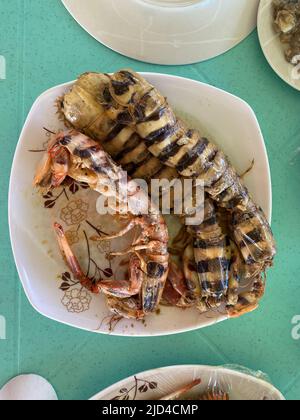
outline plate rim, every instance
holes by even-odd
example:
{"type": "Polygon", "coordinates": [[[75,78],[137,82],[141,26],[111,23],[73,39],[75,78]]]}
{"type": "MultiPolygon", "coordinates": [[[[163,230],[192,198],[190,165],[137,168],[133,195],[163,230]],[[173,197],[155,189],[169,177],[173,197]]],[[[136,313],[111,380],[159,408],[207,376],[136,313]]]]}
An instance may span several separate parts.
{"type": "MultiPolygon", "coordinates": [[[[207,58],[186,60],[182,60],[175,63],[166,62],[162,58],[162,61],[154,60],[146,57],[142,58],[132,54],[126,56],[126,53],[115,47],[110,46],[107,41],[106,43],[98,37],[91,29],[88,29],[87,25],[79,21],[74,12],[71,8],[69,4],[66,3],[70,0],[60,0],[65,8],[78,25],[95,40],[109,49],[127,58],[133,59],[137,61],[142,63],[146,63],[155,65],[168,66],[172,66],[191,65],[199,63],[204,62],[217,58],[235,48],[255,31],[257,25],[257,21],[255,22],[254,27],[251,27],[247,32],[247,33],[235,40],[232,45],[228,47],[216,54],[207,58]]],[[[156,7],[153,4],[152,7],[156,7]]]]}
{"type": "MultiPolygon", "coordinates": [[[[21,264],[17,258],[17,240],[14,236],[12,230],[12,214],[13,186],[15,169],[22,144],[22,139],[26,130],[30,123],[30,116],[41,99],[53,91],[62,88],[66,88],[75,83],[76,79],[75,80],[57,85],[46,90],[39,95],[33,103],[28,113],[19,137],[13,158],[10,174],[8,196],[8,216],[9,234],[13,256],[19,279],[28,300],[32,307],[41,315],[51,320],[71,327],[90,332],[120,337],[138,338],[157,337],[168,336],[186,333],[203,329],[230,319],[226,315],[200,326],[178,329],[170,331],[164,331],[152,333],[130,334],[125,332],[95,331],[87,327],[79,326],[69,322],[62,320],[50,315],[45,312],[33,302],[30,291],[26,287],[21,274],[21,264]]],[[[264,156],[266,160],[266,166],[268,177],[268,190],[269,212],[267,216],[271,223],[272,213],[272,204],[273,200],[272,193],[272,185],[270,165],[266,146],[260,126],[255,113],[251,106],[243,99],[224,90],[209,84],[192,79],[180,76],[172,75],[164,73],[148,72],[139,72],[143,77],[156,76],[162,78],[187,81],[192,82],[199,85],[204,86],[242,102],[251,112],[252,116],[255,120],[264,150],[264,156]]]]}
{"type": "MultiPolygon", "coordinates": [[[[300,92],[300,79],[299,82],[299,86],[296,84],[291,83],[281,72],[275,65],[272,60],[269,54],[268,55],[265,47],[264,49],[263,42],[263,36],[262,34],[263,22],[261,10],[265,7],[267,7],[268,3],[266,2],[270,1],[270,6],[272,0],[260,0],[260,2],[258,12],[257,31],[260,45],[265,58],[272,69],[279,78],[295,90],[300,92]]],[[[286,62],[287,66],[293,67],[293,65],[287,61],[286,62]]]]}
{"type": "MultiPolygon", "coordinates": [[[[116,389],[125,385],[136,376],[149,375],[153,374],[154,375],[162,374],[169,371],[178,370],[178,371],[186,369],[200,369],[204,371],[209,371],[214,370],[229,375],[234,376],[238,376],[246,380],[251,378],[253,381],[258,383],[263,384],[273,392],[277,394],[280,400],[286,400],[282,393],[271,383],[266,380],[251,375],[249,369],[249,375],[248,373],[233,369],[226,365],[222,366],[215,366],[196,364],[182,364],[178,365],[176,364],[157,368],[151,369],[144,371],[131,375],[126,378],[119,381],[107,387],[90,398],[91,401],[98,401],[106,395],[112,392],[116,389]]],[[[241,366],[236,366],[241,368],[241,366]]]]}

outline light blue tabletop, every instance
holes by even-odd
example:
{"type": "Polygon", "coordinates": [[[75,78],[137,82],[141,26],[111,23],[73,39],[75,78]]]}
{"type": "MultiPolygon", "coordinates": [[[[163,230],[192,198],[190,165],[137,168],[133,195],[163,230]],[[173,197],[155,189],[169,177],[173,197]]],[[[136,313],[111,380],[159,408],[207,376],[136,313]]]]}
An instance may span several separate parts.
{"type": "Polygon", "coordinates": [[[196,65],[175,67],[163,67],[136,62],[111,51],[97,42],[81,29],[67,12],[59,0],[0,0],[0,56],[6,57],[6,80],[0,80],[0,114],[1,122],[0,185],[1,189],[0,212],[0,321],[6,320],[6,340],[0,340],[0,386],[17,374],[34,372],[45,377],[53,384],[61,399],[87,399],[103,388],[132,374],[152,368],[176,364],[241,364],[251,369],[264,371],[288,399],[300,399],[300,342],[292,338],[292,319],[300,313],[300,152],[300,120],[299,115],[300,93],[292,89],[275,75],[264,58],[255,32],[236,48],[216,59],[196,65]],[[274,197],[273,228],[278,244],[278,255],[275,266],[268,274],[268,289],[260,309],[253,314],[203,330],[171,337],[146,339],[118,338],[84,332],[51,321],[36,313],[26,299],[15,268],[9,240],[7,215],[7,199],[9,176],[14,152],[22,126],[30,107],[37,96],[48,88],[73,79],[79,74],[88,70],[112,72],[122,67],[131,67],[138,71],[151,71],[179,75],[210,83],[241,97],[253,107],[263,130],[271,164],[274,197]]]}

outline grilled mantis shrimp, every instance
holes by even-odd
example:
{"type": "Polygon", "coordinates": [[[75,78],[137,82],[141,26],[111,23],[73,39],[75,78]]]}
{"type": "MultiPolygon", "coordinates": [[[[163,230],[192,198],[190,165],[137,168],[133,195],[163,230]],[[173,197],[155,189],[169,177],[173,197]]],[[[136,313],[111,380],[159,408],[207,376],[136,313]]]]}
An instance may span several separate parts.
{"type": "Polygon", "coordinates": [[[197,307],[201,312],[205,312],[209,308],[219,307],[228,294],[229,284],[229,276],[231,257],[231,250],[229,241],[219,225],[216,210],[214,204],[210,199],[206,199],[204,205],[204,221],[199,225],[189,226],[187,232],[190,238],[190,242],[185,248],[183,254],[183,270],[181,271],[178,266],[172,263],[170,269],[167,286],[169,282],[172,286],[173,292],[170,287],[165,290],[164,297],[171,304],[184,307],[192,305],[197,307]]]}
{"type": "MultiPolygon", "coordinates": [[[[105,241],[120,237],[137,227],[140,231],[139,237],[130,248],[124,252],[117,253],[113,255],[121,255],[130,254],[129,273],[129,281],[114,280],[108,281],[94,282],[85,275],[69,245],[63,229],[59,224],[55,223],[54,227],[60,248],[73,274],[84,287],[94,293],[104,293],[107,297],[108,304],[111,310],[117,315],[128,318],[142,319],[147,314],[156,310],[160,302],[168,272],[168,264],[169,256],[167,248],[168,240],[168,232],[164,219],[149,201],[149,197],[131,179],[126,184],[126,192],[116,186],[124,174],[120,167],[116,165],[98,143],[88,137],[73,130],[73,131],[59,133],[50,140],[47,151],[38,168],[34,181],[35,185],[49,189],[59,187],[67,176],[77,181],[87,183],[91,188],[108,199],[114,196],[117,208],[123,210],[128,209],[127,217],[129,221],[128,225],[121,231],[114,235],[105,237],[105,241]]],[[[94,240],[104,240],[95,236],[94,240]]]]}
{"type": "MultiPolygon", "coordinates": [[[[227,304],[228,316],[238,316],[246,312],[256,309],[265,289],[264,272],[272,264],[276,251],[272,233],[263,211],[254,203],[240,178],[222,151],[207,139],[201,137],[198,131],[188,129],[183,122],[178,119],[162,94],[139,75],[129,70],[123,70],[111,76],[97,73],[86,74],[81,77],[72,89],[60,102],[60,109],[67,124],[89,135],[102,144],[103,148],[134,178],[191,178],[203,183],[207,196],[207,213],[211,212],[211,217],[207,217],[202,226],[198,226],[192,233],[192,244],[185,250],[183,258],[185,262],[183,277],[186,283],[190,302],[190,288],[200,310],[207,309],[212,302],[213,306],[223,300],[227,304]],[[215,215],[216,208],[222,208],[228,215],[229,232],[225,236],[220,228],[218,219],[215,215]],[[249,279],[253,284],[252,290],[238,295],[238,285],[241,278],[249,279]],[[191,280],[194,288],[188,287],[191,280]]],[[[171,274],[177,271],[171,269],[171,274]]],[[[186,301],[184,292],[182,298],[186,301]]]]}

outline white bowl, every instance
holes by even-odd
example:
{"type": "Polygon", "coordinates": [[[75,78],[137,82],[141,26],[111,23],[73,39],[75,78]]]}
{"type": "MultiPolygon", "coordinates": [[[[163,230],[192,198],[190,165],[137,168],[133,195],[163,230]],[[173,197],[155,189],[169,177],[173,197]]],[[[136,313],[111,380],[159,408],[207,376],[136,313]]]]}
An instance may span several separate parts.
{"type": "Polygon", "coordinates": [[[113,385],[94,396],[91,400],[122,400],[129,397],[130,400],[159,400],[197,379],[201,379],[201,384],[191,391],[188,396],[191,398],[204,394],[211,386],[217,386],[224,392],[228,393],[231,400],[285,400],[281,393],[268,382],[266,376],[260,372],[252,372],[246,369],[238,367],[234,368],[228,367],[215,367],[195,365],[184,365],[182,366],[173,366],[147,371],[128,378],[113,385]]]}
{"type": "Polygon", "coordinates": [[[257,11],[259,0],[125,0],[90,0],[86,2],[79,0],[62,0],[64,5],[77,22],[91,35],[96,39],[113,50],[132,58],[143,61],[158,64],[178,65],[195,63],[215,57],[231,49],[245,38],[255,28],[257,19],[257,11]]]}
{"type": "Polygon", "coordinates": [[[258,15],[258,31],[260,43],[264,54],[271,67],[277,74],[280,77],[287,83],[295,89],[300,90],[300,66],[294,66],[286,60],[284,52],[284,47],[280,40],[279,34],[275,31],[274,25],[273,8],[272,6],[273,0],[261,0],[260,3],[258,15]]]}
{"type": "MultiPolygon", "coordinates": [[[[73,285],[68,291],[59,289],[63,280],[58,276],[68,270],[59,252],[51,224],[59,215],[55,209],[48,211],[41,208],[41,197],[33,190],[32,183],[36,165],[41,157],[41,153],[32,153],[28,150],[39,149],[46,139],[43,127],[54,130],[64,127],[58,120],[54,105],[55,99],[69,89],[72,83],[55,87],[42,94],[35,102],[28,116],[19,140],[12,167],[9,196],[9,222],[12,247],[18,272],[26,294],[33,307],[42,314],[57,321],[86,330],[104,333],[110,333],[107,322],[102,322],[109,312],[103,296],[92,296],[87,292],[80,293],[80,288],[73,285]]],[[[167,75],[149,73],[144,75],[165,94],[178,112],[191,126],[198,128],[207,136],[218,143],[226,152],[237,169],[242,174],[255,159],[254,169],[247,175],[245,181],[256,202],[263,208],[270,220],[272,205],[270,170],[265,145],[258,122],[250,106],[242,100],[214,87],[191,80],[167,75]]],[[[124,320],[115,327],[112,334],[130,336],[154,336],[178,333],[198,329],[225,320],[226,316],[217,312],[213,312],[202,315],[195,309],[182,311],[181,309],[162,307],[160,315],[154,314],[149,316],[145,323],[124,320]]],[[[103,269],[107,261],[104,254],[98,262],[103,269]]],[[[84,237],[78,245],[80,252],[85,245],[84,237]]],[[[108,223],[98,217],[96,224],[108,223]]],[[[86,209],[81,209],[84,218],[86,209]]],[[[67,203],[62,202],[65,207],[67,203]]]]}

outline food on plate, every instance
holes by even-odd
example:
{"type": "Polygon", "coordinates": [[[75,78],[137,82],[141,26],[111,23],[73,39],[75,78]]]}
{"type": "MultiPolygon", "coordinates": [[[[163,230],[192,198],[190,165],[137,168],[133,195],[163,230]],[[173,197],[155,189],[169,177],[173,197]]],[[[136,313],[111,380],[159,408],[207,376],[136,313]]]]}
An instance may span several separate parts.
{"type": "MultiPolygon", "coordinates": [[[[188,392],[192,390],[196,387],[201,383],[201,379],[197,379],[174,392],[162,398],[161,397],[161,401],[182,400],[188,400],[187,396],[188,392]]],[[[196,397],[194,396],[193,400],[206,401],[229,401],[229,395],[226,393],[214,387],[214,389],[210,389],[204,394],[197,395],[196,397]]]]}
{"type": "Polygon", "coordinates": [[[102,148],[98,143],[88,137],[73,130],[53,135],[49,141],[47,151],[39,165],[35,177],[34,184],[47,191],[58,188],[68,176],[78,182],[83,182],[103,196],[110,202],[109,198],[114,198],[118,210],[128,221],[127,226],[119,232],[111,236],[92,238],[96,241],[110,240],[124,235],[135,228],[139,229],[139,235],[128,250],[113,255],[130,255],[129,270],[129,280],[115,280],[97,282],[87,277],[83,272],[76,257],[72,251],[62,226],[56,223],[54,227],[61,251],[73,275],[81,284],[93,293],[105,293],[110,311],[118,316],[128,318],[141,319],[158,308],[168,273],[168,232],[165,221],[154,206],[149,201],[148,195],[132,180],[125,183],[126,191],[118,188],[117,183],[122,179],[123,171],[102,148]]]}
{"type": "Polygon", "coordinates": [[[68,125],[92,137],[126,170],[132,178],[143,178],[147,180],[154,178],[190,178],[204,183],[206,196],[204,221],[202,225],[184,230],[190,235],[182,255],[184,269],[181,271],[172,264],[165,294],[174,303],[178,298],[178,306],[190,305],[194,298],[195,305],[202,311],[225,303],[227,315],[235,317],[256,309],[265,292],[265,270],[272,265],[276,252],[274,239],[268,222],[261,208],[254,203],[243,182],[225,155],[217,146],[201,136],[198,131],[189,129],[178,119],[164,96],[141,76],[130,70],[122,70],[112,75],[88,73],[81,76],[70,91],[58,101],[58,112],[68,125]],[[241,280],[245,280],[252,286],[248,290],[240,291],[241,280]],[[226,220],[226,228],[221,227],[221,213],[226,220]]]}
{"type": "MultiPolygon", "coordinates": [[[[108,90],[110,79],[107,75],[92,73],[86,73],[80,77],[71,90],[64,98],[59,100],[59,107],[63,112],[63,119],[70,125],[101,141],[102,146],[133,179],[142,178],[149,182],[152,178],[173,180],[180,177],[176,169],[167,167],[148,151],[145,143],[135,131],[134,127],[129,126],[124,122],[130,118],[125,111],[124,115],[119,114],[117,120],[108,113],[113,112],[111,105],[111,98],[108,90]],[[121,119],[122,123],[117,122],[121,119]]],[[[174,276],[169,276],[169,284],[175,286],[174,290],[167,289],[165,295],[166,301],[173,303],[175,298],[178,306],[182,307],[197,306],[203,313],[212,307],[218,307],[226,297],[228,286],[228,269],[231,258],[226,258],[228,248],[225,237],[222,233],[216,216],[211,224],[215,211],[214,205],[207,199],[205,206],[205,210],[207,214],[207,221],[202,225],[189,230],[187,234],[189,242],[193,242],[193,237],[199,244],[201,240],[210,235],[206,250],[204,247],[195,249],[196,259],[199,264],[205,264],[207,271],[202,273],[202,294],[197,273],[191,266],[185,257],[190,251],[190,246],[182,249],[184,272],[179,274],[182,280],[179,285],[176,285],[174,276]],[[218,247],[214,247],[213,256],[209,246],[214,243],[218,243],[218,247]]],[[[191,216],[190,211],[186,209],[189,217],[191,216]]],[[[177,267],[172,273],[181,269],[177,267]]]]}
{"type": "Polygon", "coordinates": [[[273,0],[274,10],[274,18],[275,26],[276,30],[280,33],[280,37],[281,41],[285,46],[285,56],[289,62],[296,65],[300,62],[300,0],[273,0]]]}

